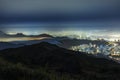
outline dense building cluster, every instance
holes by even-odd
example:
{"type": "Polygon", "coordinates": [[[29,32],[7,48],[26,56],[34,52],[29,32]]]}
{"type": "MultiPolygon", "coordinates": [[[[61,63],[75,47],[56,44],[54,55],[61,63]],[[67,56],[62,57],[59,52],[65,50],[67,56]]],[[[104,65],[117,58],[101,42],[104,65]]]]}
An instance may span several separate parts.
{"type": "Polygon", "coordinates": [[[82,44],[77,46],[73,46],[69,49],[76,51],[85,52],[89,54],[94,54],[95,55],[100,54],[109,56],[111,58],[118,60],[120,60],[120,45],[114,42],[109,42],[109,44],[106,44],[102,45],[104,44],[99,45],[90,43],[88,44],[82,44]]]}

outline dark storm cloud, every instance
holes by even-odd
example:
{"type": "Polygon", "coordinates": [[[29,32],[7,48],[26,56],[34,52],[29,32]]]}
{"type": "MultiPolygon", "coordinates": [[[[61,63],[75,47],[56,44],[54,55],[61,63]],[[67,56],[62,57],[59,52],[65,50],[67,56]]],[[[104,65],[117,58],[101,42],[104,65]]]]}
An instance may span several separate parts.
{"type": "Polygon", "coordinates": [[[53,10],[52,11],[56,10],[54,11],[78,11],[78,10],[82,12],[88,12],[89,10],[100,9],[102,8],[103,11],[103,9],[107,9],[111,8],[112,9],[119,6],[119,2],[120,2],[119,0],[0,0],[1,1],[1,5],[4,9],[4,12],[15,13],[25,13],[38,11],[42,12],[43,11],[53,10]]]}
{"type": "Polygon", "coordinates": [[[1,17],[2,18],[1,22],[34,22],[38,21],[43,22],[66,21],[86,20],[90,20],[103,19],[119,18],[120,16],[120,0],[0,0],[1,2],[1,9],[0,7],[1,17]]]}
{"type": "Polygon", "coordinates": [[[54,31],[62,30],[66,28],[74,28],[79,30],[79,28],[94,29],[107,29],[111,28],[113,30],[114,30],[113,28],[119,29],[120,23],[120,0],[0,0],[0,25],[1,23],[0,28],[3,29],[8,30],[14,28],[18,28],[18,30],[20,26],[22,28],[27,27],[25,28],[29,29],[31,28],[31,32],[34,26],[35,27],[36,31],[38,27],[43,28],[47,30],[54,31]],[[30,25],[25,25],[25,24],[29,24],[30,25]],[[35,24],[36,25],[31,25],[31,24],[35,24]],[[41,24],[45,24],[46,25],[41,25],[41,24]],[[68,23],[67,25],[64,23],[68,23]],[[12,23],[12,27],[11,25],[12,23]],[[15,25],[16,24],[18,25],[15,25]]]}

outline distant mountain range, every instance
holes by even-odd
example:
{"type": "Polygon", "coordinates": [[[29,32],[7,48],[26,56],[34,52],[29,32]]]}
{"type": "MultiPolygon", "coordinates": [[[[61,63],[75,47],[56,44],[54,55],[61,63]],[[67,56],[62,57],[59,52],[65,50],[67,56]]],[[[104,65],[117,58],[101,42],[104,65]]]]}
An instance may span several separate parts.
{"type": "Polygon", "coordinates": [[[22,33],[18,33],[13,35],[8,35],[11,37],[28,37],[22,33]]]}
{"type": "Polygon", "coordinates": [[[120,64],[117,63],[111,60],[106,59],[102,58],[97,58],[91,55],[86,54],[82,52],[77,52],[69,50],[56,46],[56,45],[45,42],[43,42],[41,43],[35,44],[21,47],[13,49],[8,49],[0,51],[0,65],[1,63],[0,70],[0,79],[3,80],[15,80],[19,79],[39,80],[79,80],[119,80],[120,72],[120,64]]]}
{"type": "Polygon", "coordinates": [[[15,37],[51,37],[52,39],[53,36],[48,34],[42,33],[44,34],[34,35],[26,35],[22,33],[16,33],[18,34],[10,35],[8,36],[15,37]]]}
{"type": "Polygon", "coordinates": [[[43,33],[45,34],[33,35],[26,35],[22,33],[18,33],[10,35],[10,34],[5,33],[2,31],[0,31],[0,37],[12,37],[10,38],[15,37],[54,37],[51,35],[47,34],[43,33]]]}
{"type": "MultiPolygon", "coordinates": [[[[42,42],[45,41],[43,42],[48,42],[54,44],[55,44],[64,48],[67,48],[68,49],[72,47],[73,46],[78,46],[82,44],[91,44],[89,43],[99,45],[104,45],[108,44],[108,42],[103,40],[99,41],[101,40],[89,40],[85,39],[87,40],[83,39],[80,39],[70,38],[66,36],[67,37],[54,37],[51,35],[47,34],[33,35],[24,35],[23,33],[19,33],[12,35],[7,34],[1,31],[0,32],[0,37],[3,38],[4,38],[4,37],[9,39],[10,38],[14,38],[12,42],[11,40],[10,43],[15,44],[30,45],[42,42]],[[29,40],[29,38],[31,39],[32,37],[33,40],[29,40]],[[39,39],[42,38],[45,37],[45,39],[39,39]],[[23,38],[24,36],[25,40],[21,38],[23,38]],[[35,40],[33,39],[38,38],[35,40]],[[27,37],[28,39],[26,39],[27,37]]],[[[6,46],[5,50],[6,48],[10,48],[10,46],[8,47],[6,46]]],[[[2,49],[4,49],[3,47],[2,49]]],[[[2,40],[3,42],[3,39],[2,40]]]]}
{"type": "Polygon", "coordinates": [[[35,37],[49,37],[53,38],[53,36],[49,34],[44,33],[42,34],[32,36],[35,37]]]}

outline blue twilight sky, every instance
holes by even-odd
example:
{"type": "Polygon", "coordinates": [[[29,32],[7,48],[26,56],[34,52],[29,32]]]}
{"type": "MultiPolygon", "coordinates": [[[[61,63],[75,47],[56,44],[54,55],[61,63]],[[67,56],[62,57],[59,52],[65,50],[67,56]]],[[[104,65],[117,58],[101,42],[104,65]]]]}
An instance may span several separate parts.
{"type": "Polygon", "coordinates": [[[120,0],[0,0],[0,30],[4,31],[8,33],[13,33],[22,32],[26,34],[35,34],[51,32],[50,33],[56,32],[54,33],[61,32],[65,34],[75,33],[79,34],[79,32],[82,32],[90,34],[96,34],[94,33],[100,34],[104,34],[104,35],[113,33],[114,34],[119,34],[120,26],[120,0]]]}

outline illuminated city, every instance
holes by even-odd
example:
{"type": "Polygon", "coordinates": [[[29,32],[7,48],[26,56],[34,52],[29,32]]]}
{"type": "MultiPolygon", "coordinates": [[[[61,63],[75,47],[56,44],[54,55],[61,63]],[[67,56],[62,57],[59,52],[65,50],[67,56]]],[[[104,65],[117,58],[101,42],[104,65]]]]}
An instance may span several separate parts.
{"type": "Polygon", "coordinates": [[[120,61],[120,45],[116,42],[108,42],[108,44],[104,45],[98,45],[89,43],[91,44],[84,44],[77,46],[73,46],[69,49],[71,50],[83,52],[85,52],[89,54],[93,54],[93,55],[97,56],[101,55],[101,57],[105,57],[108,56],[110,58],[114,59],[118,61],[120,61]]]}

